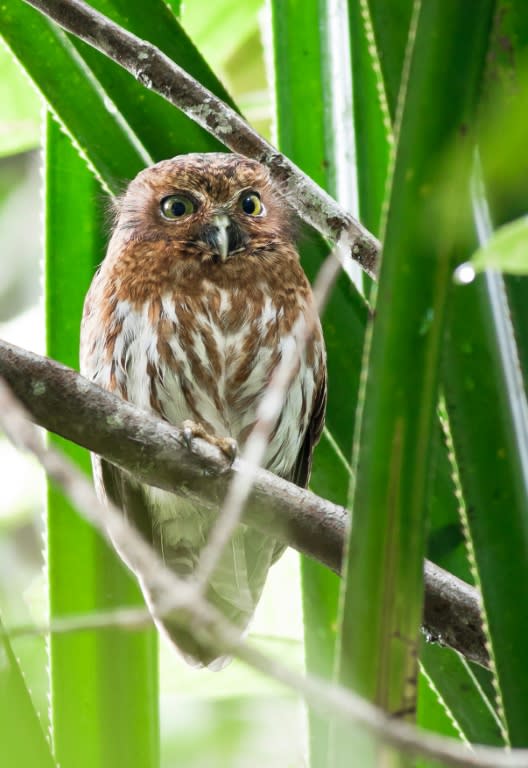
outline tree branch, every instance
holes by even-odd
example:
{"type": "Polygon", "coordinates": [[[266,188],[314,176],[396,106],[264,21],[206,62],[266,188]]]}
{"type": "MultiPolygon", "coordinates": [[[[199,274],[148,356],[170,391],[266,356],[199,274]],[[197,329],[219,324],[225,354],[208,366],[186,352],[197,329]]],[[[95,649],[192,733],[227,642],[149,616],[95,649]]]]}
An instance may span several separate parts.
{"type": "MultiPolygon", "coordinates": [[[[344,724],[360,724],[375,739],[407,754],[421,756],[460,768],[528,768],[528,750],[505,751],[501,748],[462,744],[456,740],[428,732],[397,718],[393,718],[356,694],[334,683],[309,675],[301,675],[278,660],[262,653],[241,638],[239,630],[228,623],[221,614],[197,594],[192,582],[177,577],[120,512],[111,505],[103,507],[88,480],[75,465],[52,446],[45,447],[37,431],[29,422],[23,408],[4,381],[0,377],[0,423],[13,441],[21,447],[34,453],[48,474],[63,490],[79,513],[101,532],[104,537],[115,542],[142,581],[156,597],[150,609],[158,620],[170,612],[171,620],[192,631],[202,641],[232,652],[242,661],[301,695],[321,715],[344,724]]],[[[126,622],[142,620],[137,612],[121,611],[120,618],[126,622]]],[[[75,629],[70,617],[66,617],[57,624],[63,632],[75,629]]],[[[101,619],[111,618],[99,615],[92,624],[92,628],[101,626],[101,619]]]]}
{"type": "Polygon", "coordinates": [[[376,238],[301,170],[251,128],[242,117],[204,87],[156,47],[125,30],[80,0],[24,0],[65,29],[104,54],[130,73],[141,83],[164,98],[205,129],[231,150],[259,161],[268,167],[274,179],[288,190],[291,203],[296,207],[301,217],[326,237],[336,240],[344,229],[350,233],[352,241],[351,255],[370,275],[374,275],[380,246],[376,238]]]}
{"type": "MultiPolygon", "coordinates": [[[[0,375],[4,377],[36,423],[102,456],[110,462],[128,471],[141,481],[196,500],[209,509],[218,510],[234,473],[244,472],[245,465],[239,458],[231,465],[222,453],[206,441],[195,439],[189,452],[181,431],[101,389],[71,369],[0,340],[0,375]]],[[[339,573],[348,517],[347,510],[294,485],[264,470],[258,469],[244,521],[275,537],[339,573]]],[[[424,630],[428,638],[459,651],[469,659],[485,666],[489,663],[480,617],[480,600],[477,590],[426,560],[425,569],[425,589],[424,630]]]]}

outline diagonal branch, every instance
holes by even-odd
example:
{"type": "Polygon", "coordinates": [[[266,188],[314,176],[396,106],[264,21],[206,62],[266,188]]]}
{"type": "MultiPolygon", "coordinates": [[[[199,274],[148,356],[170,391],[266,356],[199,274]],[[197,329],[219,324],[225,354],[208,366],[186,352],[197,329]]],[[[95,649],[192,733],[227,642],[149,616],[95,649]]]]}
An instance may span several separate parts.
{"type": "Polygon", "coordinates": [[[268,166],[273,178],[288,189],[290,199],[302,217],[324,236],[336,240],[344,229],[352,235],[351,256],[371,275],[375,273],[380,243],[363,225],[342,208],[323,190],[296,166],[250,127],[243,118],[198,82],[156,47],[120,27],[108,18],[80,0],[24,0],[67,30],[104,54],[130,73],[141,83],[164,98],[200,125],[231,150],[255,159],[268,166]]]}
{"type": "MultiPolygon", "coordinates": [[[[344,724],[359,724],[376,740],[409,755],[424,757],[461,768],[528,768],[528,750],[519,749],[509,753],[501,748],[461,744],[456,740],[421,730],[410,723],[391,717],[357,694],[338,685],[310,675],[304,676],[286,666],[280,661],[264,654],[240,638],[240,632],[227,622],[221,614],[196,594],[191,585],[174,574],[120,512],[111,505],[103,507],[88,479],[56,449],[44,446],[37,431],[29,422],[23,408],[4,381],[0,380],[0,422],[14,443],[36,456],[49,476],[61,487],[81,515],[99,530],[108,540],[112,539],[145,584],[156,589],[157,597],[152,609],[155,617],[160,618],[170,611],[171,619],[188,628],[204,642],[213,643],[220,649],[232,651],[242,661],[301,695],[321,715],[344,724]]],[[[61,630],[69,631],[73,628],[67,616],[61,630]]],[[[126,619],[136,620],[141,617],[129,613],[126,619]]],[[[92,627],[97,627],[100,622],[96,620],[92,627]]]]}
{"type": "MultiPolygon", "coordinates": [[[[244,472],[244,463],[237,459],[231,467],[225,456],[208,442],[195,439],[190,452],[180,430],[136,408],[96,386],[71,369],[0,340],[0,376],[4,377],[36,423],[102,456],[112,463],[129,471],[139,480],[175,493],[196,499],[204,506],[216,510],[222,503],[229,483],[235,473],[244,472]]],[[[294,485],[262,469],[258,469],[245,518],[245,522],[275,537],[339,573],[347,522],[347,510],[294,485]]],[[[432,563],[425,561],[425,589],[424,629],[428,637],[461,652],[469,659],[487,666],[488,658],[481,626],[479,596],[475,589],[432,563]]]]}

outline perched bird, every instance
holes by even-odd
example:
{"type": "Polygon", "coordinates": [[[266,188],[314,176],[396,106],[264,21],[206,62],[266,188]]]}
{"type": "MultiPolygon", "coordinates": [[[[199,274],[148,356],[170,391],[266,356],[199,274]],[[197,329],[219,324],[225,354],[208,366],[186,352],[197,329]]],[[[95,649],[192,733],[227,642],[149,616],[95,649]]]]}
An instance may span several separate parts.
{"type": "MultiPolygon", "coordinates": [[[[115,225],[105,258],[86,296],[81,335],[81,371],[98,385],[177,426],[188,418],[215,437],[235,439],[241,449],[255,424],[259,403],[285,350],[298,349],[297,364],[286,393],[282,410],[270,438],[263,466],[303,487],[309,481],[312,453],[323,427],[326,399],[326,364],[324,344],[310,286],[293,243],[291,210],[286,197],[262,164],[234,154],[188,154],[163,161],[139,173],[116,203],[115,225]]],[[[100,494],[116,502],[158,550],[168,565],[179,575],[191,575],[215,518],[188,500],[137,482],[131,475],[94,456],[94,473],[100,494]]],[[[209,581],[207,597],[241,632],[247,627],[260,597],[269,567],[283,553],[283,544],[240,523],[209,581]]],[[[205,647],[165,619],[165,629],[190,663],[213,668],[222,664],[215,649],[205,647]]]]}

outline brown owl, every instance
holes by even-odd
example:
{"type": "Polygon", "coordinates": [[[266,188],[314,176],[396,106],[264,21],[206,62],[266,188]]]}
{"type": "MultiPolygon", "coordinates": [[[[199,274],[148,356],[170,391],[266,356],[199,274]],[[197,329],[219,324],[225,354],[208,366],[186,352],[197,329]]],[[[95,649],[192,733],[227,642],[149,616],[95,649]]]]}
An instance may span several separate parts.
{"type": "MultiPolygon", "coordinates": [[[[323,427],[326,398],[326,365],[324,344],[310,286],[301,266],[293,240],[290,211],[284,192],[273,183],[267,169],[259,163],[233,154],[214,153],[181,155],[141,171],[117,203],[115,225],[105,260],[94,278],[85,303],[81,337],[81,371],[100,386],[176,425],[190,418],[213,436],[234,438],[242,448],[255,423],[258,405],[285,350],[298,349],[298,362],[267,450],[264,467],[304,487],[309,477],[313,450],[323,427]]],[[[94,456],[94,470],[100,493],[116,502],[160,552],[166,563],[180,575],[191,576],[215,518],[189,501],[135,481],[133,477],[94,456]]],[[[261,594],[269,567],[285,549],[275,540],[241,523],[225,550],[208,585],[208,598],[241,632],[247,627],[261,594]]],[[[166,618],[165,629],[190,663],[215,668],[223,663],[213,648],[205,648],[166,618]]]]}

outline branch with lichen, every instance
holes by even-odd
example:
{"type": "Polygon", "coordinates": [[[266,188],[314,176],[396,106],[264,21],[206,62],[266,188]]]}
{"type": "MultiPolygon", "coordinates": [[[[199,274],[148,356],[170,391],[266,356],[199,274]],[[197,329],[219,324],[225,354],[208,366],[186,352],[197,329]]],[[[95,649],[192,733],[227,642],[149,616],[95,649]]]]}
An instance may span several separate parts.
{"type": "MultiPolygon", "coordinates": [[[[222,452],[206,441],[195,439],[189,448],[181,430],[135,407],[98,387],[71,369],[0,340],[0,372],[37,424],[100,455],[113,464],[132,473],[138,480],[198,501],[202,506],[215,511],[222,505],[229,484],[235,474],[244,472],[244,463],[238,458],[231,464],[222,452]]],[[[348,510],[259,468],[254,474],[255,481],[244,518],[245,522],[277,538],[336,572],[340,573],[348,516],[348,510]]],[[[426,560],[425,567],[425,601],[423,625],[427,637],[459,651],[473,661],[487,666],[488,657],[481,625],[479,594],[474,588],[426,560]]]]}
{"type": "MultiPolygon", "coordinates": [[[[120,512],[110,504],[103,507],[89,481],[69,460],[53,447],[44,445],[36,429],[28,422],[26,411],[0,376],[0,424],[14,443],[35,455],[47,473],[59,486],[82,516],[101,532],[103,536],[114,541],[143,582],[156,597],[151,607],[154,616],[159,619],[171,613],[171,621],[190,628],[204,642],[233,653],[242,661],[299,694],[319,713],[335,722],[360,725],[379,741],[411,756],[420,756],[460,768],[526,768],[528,764],[528,750],[505,751],[501,748],[462,744],[457,740],[424,731],[411,724],[388,715],[360,696],[334,683],[291,670],[277,659],[265,655],[240,637],[240,632],[226,621],[196,590],[196,585],[175,575],[120,512]]],[[[65,632],[87,628],[98,628],[115,619],[117,615],[99,614],[91,622],[85,617],[65,617],[43,628],[44,632],[65,632]]],[[[118,612],[122,626],[140,626],[145,619],[145,613],[125,609],[118,612]]],[[[20,630],[36,631],[35,626],[20,630]]]]}
{"type": "Polygon", "coordinates": [[[135,36],[80,0],[24,0],[58,24],[111,59],[151,90],[157,93],[201,126],[231,150],[259,161],[268,167],[273,178],[289,191],[292,203],[302,218],[326,237],[336,241],[343,230],[351,235],[351,255],[370,275],[375,273],[379,250],[379,242],[367,229],[293,163],[251,128],[245,120],[152,44],[135,36]]]}

